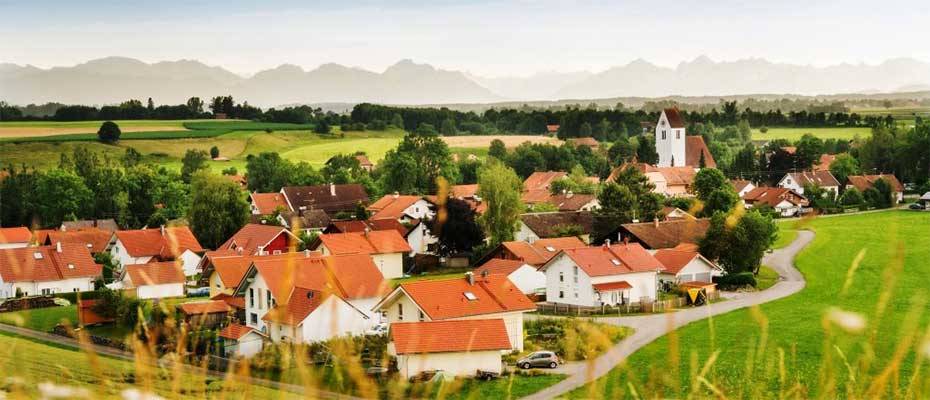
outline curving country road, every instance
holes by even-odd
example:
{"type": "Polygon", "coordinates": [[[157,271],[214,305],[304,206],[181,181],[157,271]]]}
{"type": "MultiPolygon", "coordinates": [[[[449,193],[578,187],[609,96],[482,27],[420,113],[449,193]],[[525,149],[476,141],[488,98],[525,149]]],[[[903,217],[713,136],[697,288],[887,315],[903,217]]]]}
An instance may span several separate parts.
{"type": "Polygon", "coordinates": [[[610,349],[603,355],[589,362],[571,364],[559,372],[569,375],[567,379],[523,399],[536,400],[550,399],[563,395],[604,375],[621,363],[634,352],[671,331],[692,322],[716,315],[782,298],[798,292],[806,285],[803,276],[794,266],[794,257],[814,239],[814,233],[810,231],[799,231],[797,238],[789,245],[766,255],[763,259],[763,263],[777,271],[780,277],[779,282],[764,291],[740,294],[726,301],[710,304],[706,306],[680,310],[676,312],[643,316],[617,317],[599,317],[596,321],[632,327],[636,330],[633,334],[610,349]]]}

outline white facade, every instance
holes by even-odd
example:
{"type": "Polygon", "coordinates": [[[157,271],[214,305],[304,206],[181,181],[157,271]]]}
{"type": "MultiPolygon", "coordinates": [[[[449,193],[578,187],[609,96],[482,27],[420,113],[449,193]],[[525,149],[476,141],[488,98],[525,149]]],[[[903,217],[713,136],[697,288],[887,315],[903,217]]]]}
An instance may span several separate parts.
{"type": "MultiPolygon", "coordinates": [[[[804,189],[803,185],[791,176],[791,174],[786,174],[779,182],[777,186],[793,190],[799,194],[804,195],[804,189]]],[[[821,186],[821,188],[828,192],[831,192],[834,197],[838,192],[839,187],[835,186],[821,186]]]]}
{"type": "Polygon", "coordinates": [[[195,275],[199,272],[197,269],[202,258],[201,256],[194,252],[188,249],[183,252],[179,258],[181,260],[182,268],[184,272],[185,276],[190,277],[195,275]]]}
{"type": "Polygon", "coordinates": [[[710,264],[701,257],[695,257],[676,274],[660,273],[660,280],[665,281],[672,282],[676,284],[695,281],[711,283],[713,276],[717,276],[722,275],[722,271],[710,264]]]}
{"type": "Polygon", "coordinates": [[[686,142],[686,135],[685,128],[672,128],[664,110],[659,119],[655,129],[655,136],[656,150],[659,156],[659,160],[657,166],[661,167],[678,166],[685,166],[686,162],[686,154],[685,150],[686,142]]]}
{"type": "Polygon", "coordinates": [[[260,332],[267,334],[268,330],[262,318],[272,307],[269,303],[269,299],[273,300],[267,285],[260,274],[256,274],[252,282],[245,290],[245,312],[246,326],[254,329],[260,332]]]}
{"type": "Polygon", "coordinates": [[[171,283],[169,284],[145,285],[135,287],[136,295],[138,299],[155,299],[177,297],[181,297],[185,296],[184,283],[171,283]]]}
{"type": "Polygon", "coordinates": [[[303,320],[295,326],[268,321],[269,340],[276,343],[283,342],[304,343],[324,341],[335,337],[353,335],[362,335],[370,326],[369,318],[344,300],[336,296],[330,296],[303,320]]]}
{"type": "Polygon", "coordinates": [[[119,262],[120,266],[132,265],[135,264],[147,264],[152,258],[151,256],[141,257],[134,257],[129,254],[125,247],[119,239],[116,239],[115,243],[110,248],[110,252],[113,259],[119,262]]]}
{"type": "Polygon", "coordinates": [[[396,355],[395,347],[391,342],[388,346],[388,354],[396,356],[399,373],[404,379],[408,379],[424,371],[442,370],[444,373],[455,376],[474,376],[478,370],[502,373],[501,352],[496,350],[485,351],[453,352],[413,354],[396,355]]]}
{"type": "Polygon", "coordinates": [[[420,223],[412,229],[407,235],[406,239],[408,244],[412,250],[410,254],[411,256],[417,254],[428,253],[429,246],[437,242],[439,239],[431,235],[424,223],[420,223]]]}
{"type": "Polygon", "coordinates": [[[582,268],[578,267],[570,257],[563,253],[557,256],[546,265],[546,302],[593,307],[598,306],[602,303],[612,305],[619,304],[625,300],[626,302],[652,301],[657,298],[657,272],[653,271],[624,273],[613,275],[590,277],[582,268]],[[624,281],[630,284],[631,288],[622,290],[623,298],[611,296],[603,296],[594,289],[594,284],[624,281]]]}
{"type": "Polygon", "coordinates": [[[258,333],[254,331],[250,331],[237,340],[228,339],[224,339],[225,344],[224,349],[227,357],[233,357],[238,356],[248,358],[253,356],[261,351],[263,347],[264,338],[258,333]]]}
{"type": "Polygon", "coordinates": [[[535,267],[525,264],[512,272],[507,276],[510,281],[525,294],[532,294],[545,289],[546,287],[546,274],[535,267]]]}
{"type": "Polygon", "coordinates": [[[519,241],[524,241],[528,243],[534,243],[535,241],[540,239],[540,237],[522,221],[518,221],[518,229],[514,236],[514,240],[519,241]]]}
{"type": "Polygon", "coordinates": [[[408,222],[412,219],[422,220],[432,218],[435,213],[430,210],[431,205],[432,204],[423,199],[419,199],[403,211],[403,215],[399,220],[402,222],[408,222]]]}
{"type": "Polygon", "coordinates": [[[28,246],[28,242],[13,242],[9,243],[0,243],[0,249],[1,249],[23,248],[28,246]]]}
{"type": "Polygon", "coordinates": [[[371,254],[372,260],[382,274],[385,279],[391,279],[403,277],[403,261],[404,253],[385,253],[383,254],[371,254]]]}
{"type": "Polygon", "coordinates": [[[751,182],[749,182],[737,193],[739,198],[744,198],[745,194],[751,191],[757,187],[751,182]]]}
{"type": "Polygon", "coordinates": [[[30,281],[20,282],[5,282],[0,276],[0,299],[15,297],[18,288],[22,296],[47,295],[58,293],[90,291],[94,291],[94,279],[89,277],[37,282],[30,281]]]}

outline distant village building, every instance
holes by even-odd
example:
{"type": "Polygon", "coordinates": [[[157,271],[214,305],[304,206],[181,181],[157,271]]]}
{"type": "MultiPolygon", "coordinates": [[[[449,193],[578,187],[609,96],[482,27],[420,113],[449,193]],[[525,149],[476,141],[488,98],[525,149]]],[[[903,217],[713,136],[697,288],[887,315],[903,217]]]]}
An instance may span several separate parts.
{"type": "Polygon", "coordinates": [[[8,228],[0,228],[0,249],[19,248],[28,246],[32,240],[34,234],[26,227],[12,227],[8,228]]]}
{"type": "Polygon", "coordinates": [[[834,195],[839,193],[840,184],[834,176],[828,171],[814,171],[810,172],[806,171],[804,172],[794,172],[786,174],[779,182],[777,186],[792,190],[797,193],[803,195],[805,192],[804,187],[808,185],[814,185],[828,191],[832,191],[834,195]]]}
{"type": "Polygon", "coordinates": [[[59,242],[52,246],[5,248],[0,249],[0,299],[15,297],[19,295],[28,296],[87,291],[94,290],[94,280],[101,276],[102,267],[95,262],[87,248],[79,244],[59,242]]]}
{"type": "Polygon", "coordinates": [[[873,187],[876,181],[883,178],[890,186],[895,201],[900,203],[903,200],[904,188],[898,179],[893,174],[879,174],[877,175],[854,175],[848,176],[848,182],[845,189],[848,189],[854,187],[861,192],[873,187]]]}
{"type": "Polygon", "coordinates": [[[114,259],[124,266],[135,264],[144,264],[154,261],[165,261],[180,260],[185,274],[190,277],[197,273],[197,268],[204,250],[188,226],[168,227],[163,226],[158,228],[116,231],[111,242],[109,250],[114,259]]]}

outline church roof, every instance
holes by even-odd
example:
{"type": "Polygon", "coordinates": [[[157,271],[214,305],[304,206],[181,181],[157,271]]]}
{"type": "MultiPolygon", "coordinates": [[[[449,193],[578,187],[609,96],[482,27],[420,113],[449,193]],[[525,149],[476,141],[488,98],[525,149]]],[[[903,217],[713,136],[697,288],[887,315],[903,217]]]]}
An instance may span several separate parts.
{"type": "Polygon", "coordinates": [[[701,155],[703,152],[705,160],[705,167],[710,168],[716,168],[716,164],[714,159],[702,137],[703,136],[686,136],[686,141],[685,145],[686,157],[685,163],[688,166],[699,168],[701,155]]]}
{"type": "Polygon", "coordinates": [[[685,126],[684,121],[679,112],[677,108],[665,108],[664,112],[671,128],[684,128],[685,126]]]}

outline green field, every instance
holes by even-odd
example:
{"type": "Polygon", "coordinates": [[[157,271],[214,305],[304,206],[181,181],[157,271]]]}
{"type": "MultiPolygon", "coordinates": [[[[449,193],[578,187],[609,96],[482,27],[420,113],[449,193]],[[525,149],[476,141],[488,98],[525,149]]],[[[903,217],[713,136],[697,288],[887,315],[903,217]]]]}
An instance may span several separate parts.
{"type": "Polygon", "coordinates": [[[755,309],[739,310],[712,319],[692,323],[648,345],[631,356],[626,363],[595,382],[570,394],[576,398],[637,398],[633,391],[653,397],[686,397],[693,391],[695,397],[762,398],[888,398],[895,397],[926,398],[929,394],[926,367],[918,371],[917,366],[927,361],[927,302],[930,291],[925,279],[930,271],[930,234],[930,213],[890,211],[811,220],[808,227],[817,233],[814,242],[799,255],[796,263],[808,282],[801,292],[755,309]],[[859,264],[853,261],[863,252],[859,264]],[[835,310],[856,313],[850,315],[835,310]]]}
{"type": "Polygon", "coordinates": [[[919,116],[925,119],[930,118],[930,107],[894,107],[890,108],[864,108],[852,109],[851,111],[859,114],[863,116],[867,116],[871,115],[880,116],[891,115],[898,122],[909,124],[914,124],[916,117],[919,116]]]}
{"type": "Polygon", "coordinates": [[[810,133],[822,139],[841,139],[850,140],[857,136],[864,137],[871,135],[871,128],[865,127],[854,127],[850,128],[840,127],[812,128],[787,128],[771,127],[766,133],[762,133],[758,128],[752,130],[752,140],[765,140],[786,139],[792,142],[799,140],[805,133],[810,133]]]}

